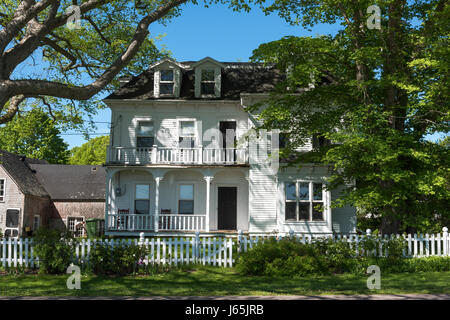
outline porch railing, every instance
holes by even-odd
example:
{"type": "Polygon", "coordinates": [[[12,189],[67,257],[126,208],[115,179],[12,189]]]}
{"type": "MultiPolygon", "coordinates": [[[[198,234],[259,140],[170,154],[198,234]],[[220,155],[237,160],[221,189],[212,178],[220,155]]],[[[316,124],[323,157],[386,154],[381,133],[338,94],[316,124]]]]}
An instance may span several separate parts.
{"type": "MultiPolygon", "coordinates": [[[[107,225],[106,227],[108,231],[155,231],[155,215],[151,214],[107,214],[107,225]]],[[[163,231],[206,231],[206,215],[193,215],[171,214],[160,214],[158,217],[158,230],[163,231]]]]}
{"type": "Polygon", "coordinates": [[[213,164],[221,165],[226,164],[248,164],[248,150],[245,148],[227,148],[223,149],[219,148],[203,148],[202,146],[195,148],[177,148],[157,147],[157,146],[141,148],[131,147],[114,147],[108,146],[107,159],[107,164],[135,164],[139,165],[150,164],[213,164]]]}

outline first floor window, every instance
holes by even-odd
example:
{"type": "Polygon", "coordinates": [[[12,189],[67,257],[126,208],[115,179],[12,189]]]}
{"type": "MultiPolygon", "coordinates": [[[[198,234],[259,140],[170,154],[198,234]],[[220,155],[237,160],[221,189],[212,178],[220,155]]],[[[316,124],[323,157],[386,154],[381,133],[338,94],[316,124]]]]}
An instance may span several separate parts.
{"type": "Polygon", "coordinates": [[[80,237],[84,235],[84,217],[68,217],[67,224],[68,230],[76,237],[80,237]]]}
{"type": "Polygon", "coordinates": [[[150,186],[147,184],[138,184],[136,185],[135,194],[135,214],[149,214],[150,210],[150,186]]]}
{"type": "Polygon", "coordinates": [[[38,229],[40,226],[40,215],[34,215],[33,225],[33,229],[34,231],[38,230],[38,229]]]}
{"type": "Polygon", "coordinates": [[[317,182],[312,182],[297,181],[293,182],[289,182],[285,183],[285,221],[324,221],[324,210],[325,206],[323,192],[324,188],[324,184],[317,182]]]}
{"type": "Polygon", "coordinates": [[[0,179],[0,202],[5,201],[5,179],[0,179]]]}
{"type": "Polygon", "coordinates": [[[185,184],[187,185],[180,185],[179,188],[179,214],[193,214],[194,212],[194,185],[190,184],[185,184]]]}

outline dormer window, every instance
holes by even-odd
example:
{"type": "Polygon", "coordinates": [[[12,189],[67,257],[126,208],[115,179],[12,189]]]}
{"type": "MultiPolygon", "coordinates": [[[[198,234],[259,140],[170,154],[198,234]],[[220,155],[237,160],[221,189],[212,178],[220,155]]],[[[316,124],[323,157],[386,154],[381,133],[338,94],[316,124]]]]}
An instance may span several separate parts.
{"type": "Polygon", "coordinates": [[[192,65],[195,71],[195,97],[200,98],[217,98],[221,96],[221,81],[222,69],[226,66],[211,58],[207,57],[203,59],[192,65]]]}
{"type": "Polygon", "coordinates": [[[173,95],[174,93],[174,71],[172,70],[161,70],[160,72],[160,76],[159,91],[160,95],[173,95]]]}
{"type": "Polygon", "coordinates": [[[214,95],[215,93],[215,82],[214,69],[203,69],[201,73],[201,95],[214,95]]]}
{"type": "Polygon", "coordinates": [[[174,60],[169,58],[161,60],[148,68],[154,71],[154,98],[167,97],[172,97],[176,98],[180,96],[180,91],[183,66],[174,60]]]}

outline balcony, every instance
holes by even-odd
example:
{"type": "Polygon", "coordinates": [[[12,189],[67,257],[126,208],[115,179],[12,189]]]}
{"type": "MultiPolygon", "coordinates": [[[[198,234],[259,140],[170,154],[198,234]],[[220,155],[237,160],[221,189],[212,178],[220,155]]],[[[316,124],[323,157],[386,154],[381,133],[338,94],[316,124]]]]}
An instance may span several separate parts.
{"type": "Polygon", "coordinates": [[[155,224],[155,215],[151,214],[108,214],[107,217],[107,226],[106,224],[107,231],[134,231],[193,231],[203,231],[207,230],[206,225],[206,215],[168,214],[158,215],[158,224],[155,224]]]}
{"type": "Polygon", "coordinates": [[[202,146],[195,148],[171,148],[154,146],[152,147],[114,147],[108,146],[107,153],[107,164],[112,165],[137,165],[160,164],[175,165],[179,164],[188,165],[229,165],[248,164],[248,150],[245,148],[240,149],[234,148],[203,148],[202,146]]]}

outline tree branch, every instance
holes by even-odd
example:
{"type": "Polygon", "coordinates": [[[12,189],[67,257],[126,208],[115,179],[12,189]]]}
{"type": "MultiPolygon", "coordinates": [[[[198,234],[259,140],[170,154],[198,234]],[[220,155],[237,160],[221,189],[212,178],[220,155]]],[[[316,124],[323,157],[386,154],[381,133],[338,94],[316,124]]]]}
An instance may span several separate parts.
{"type": "Polygon", "coordinates": [[[101,31],[92,19],[93,18],[89,17],[90,16],[84,18],[92,25],[95,30],[99,35],[103,41],[104,41],[110,45],[111,45],[111,42],[103,35],[101,31]]]}

